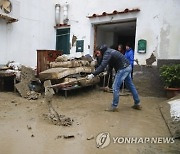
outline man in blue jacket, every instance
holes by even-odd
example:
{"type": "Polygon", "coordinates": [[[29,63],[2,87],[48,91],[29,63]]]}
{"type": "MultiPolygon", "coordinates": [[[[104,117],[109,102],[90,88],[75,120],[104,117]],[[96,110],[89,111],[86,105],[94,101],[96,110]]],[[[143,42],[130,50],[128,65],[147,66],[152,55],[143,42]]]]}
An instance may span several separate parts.
{"type": "Polygon", "coordinates": [[[131,72],[132,68],[129,62],[124,56],[123,54],[116,50],[108,48],[106,45],[104,45],[99,48],[95,48],[97,49],[94,51],[96,56],[100,56],[102,57],[102,61],[101,63],[96,69],[93,73],[87,76],[87,79],[91,79],[95,76],[103,72],[108,64],[110,69],[114,68],[115,69],[117,73],[116,73],[113,85],[113,100],[111,106],[105,111],[117,111],[119,100],[119,95],[120,87],[123,81],[125,81],[126,86],[128,87],[131,92],[133,96],[134,102],[134,106],[133,104],[132,108],[140,110],[141,109],[140,100],[136,89],[132,81],[131,76],[131,72]]]}
{"type": "Polygon", "coordinates": [[[133,74],[134,60],[134,52],[130,46],[130,43],[128,43],[127,42],[126,47],[125,56],[127,60],[128,58],[128,62],[129,61],[132,68],[131,75],[132,79],[133,78],[133,74]]]}

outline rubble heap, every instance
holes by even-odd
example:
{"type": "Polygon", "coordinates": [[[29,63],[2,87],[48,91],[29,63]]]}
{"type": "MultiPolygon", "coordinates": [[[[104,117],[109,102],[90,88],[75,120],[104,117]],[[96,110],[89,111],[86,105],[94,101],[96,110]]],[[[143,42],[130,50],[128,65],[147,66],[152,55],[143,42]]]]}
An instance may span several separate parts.
{"type": "Polygon", "coordinates": [[[36,78],[35,75],[35,70],[32,69],[32,68],[24,66],[23,65],[21,69],[20,82],[15,85],[16,88],[20,95],[25,98],[30,99],[38,99],[41,95],[41,93],[36,92],[34,88],[30,86],[32,85],[31,84],[34,80],[34,82],[40,80],[36,78]]]}
{"type": "Polygon", "coordinates": [[[40,72],[39,76],[40,80],[44,81],[47,80],[51,80],[53,84],[54,83],[57,84],[53,87],[65,88],[66,87],[81,86],[85,86],[92,85],[98,83],[100,79],[99,78],[98,76],[94,78],[91,80],[87,80],[86,78],[87,74],[89,74],[93,72],[95,68],[95,63],[92,59],[91,57],[84,57],[72,59],[68,59],[67,57],[63,56],[58,56],[55,61],[50,63],[50,69],[40,72]]]}

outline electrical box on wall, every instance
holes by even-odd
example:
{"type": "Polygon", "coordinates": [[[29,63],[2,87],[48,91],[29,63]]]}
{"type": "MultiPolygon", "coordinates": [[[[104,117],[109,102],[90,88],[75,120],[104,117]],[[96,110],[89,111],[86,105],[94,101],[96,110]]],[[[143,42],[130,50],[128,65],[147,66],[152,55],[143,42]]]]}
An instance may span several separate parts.
{"type": "Polygon", "coordinates": [[[146,51],[147,41],[143,39],[142,39],[138,41],[138,53],[146,53],[146,51]]]}
{"type": "Polygon", "coordinates": [[[76,52],[83,52],[84,50],[84,40],[77,40],[76,43],[76,52]]]}

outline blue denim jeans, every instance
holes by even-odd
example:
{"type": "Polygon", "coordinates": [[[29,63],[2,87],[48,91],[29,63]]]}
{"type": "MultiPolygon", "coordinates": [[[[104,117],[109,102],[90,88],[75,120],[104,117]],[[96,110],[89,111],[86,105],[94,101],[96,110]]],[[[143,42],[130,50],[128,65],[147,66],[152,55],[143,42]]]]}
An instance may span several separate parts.
{"type": "Polygon", "coordinates": [[[134,102],[134,104],[139,104],[140,102],[138,94],[136,89],[132,81],[131,74],[132,68],[130,64],[129,66],[121,70],[120,70],[116,73],[113,85],[113,98],[112,107],[116,108],[118,105],[119,101],[119,97],[120,87],[123,81],[125,81],[125,84],[127,87],[131,92],[133,96],[134,102]]]}

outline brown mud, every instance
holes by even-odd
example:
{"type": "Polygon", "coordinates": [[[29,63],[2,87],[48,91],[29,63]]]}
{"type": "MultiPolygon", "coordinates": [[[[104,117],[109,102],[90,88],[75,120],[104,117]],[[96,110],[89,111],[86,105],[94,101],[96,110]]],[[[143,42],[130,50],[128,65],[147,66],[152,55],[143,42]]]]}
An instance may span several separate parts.
{"type": "Polygon", "coordinates": [[[169,154],[176,153],[180,153],[180,141],[176,140],[173,144],[128,144],[115,144],[111,141],[110,145],[103,149],[96,148],[96,136],[102,132],[109,132],[111,136],[118,137],[170,137],[170,133],[163,119],[158,107],[158,104],[167,99],[158,97],[140,97],[142,102],[143,110],[142,111],[134,110],[130,107],[134,104],[131,96],[121,96],[120,99],[119,112],[109,112],[103,111],[110,105],[112,98],[112,93],[107,93],[94,89],[85,89],[69,94],[67,98],[59,94],[54,95],[52,100],[53,106],[59,114],[65,115],[72,118],[74,121],[71,127],[67,127],[54,125],[43,116],[48,113],[48,109],[47,104],[43,98],[36,100],[28,100],[20,97],[17,93],[5,92],[0,92],[0,153],[5,154],[18,154],[22,153],[31,154],[56,154],[54,153],[68,154],[72,153],[77,154],[99,154],[103,153],[108,154],[120,153],[133,154],[156,154],[165,153],[169,154]]]}

